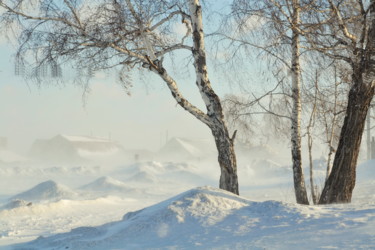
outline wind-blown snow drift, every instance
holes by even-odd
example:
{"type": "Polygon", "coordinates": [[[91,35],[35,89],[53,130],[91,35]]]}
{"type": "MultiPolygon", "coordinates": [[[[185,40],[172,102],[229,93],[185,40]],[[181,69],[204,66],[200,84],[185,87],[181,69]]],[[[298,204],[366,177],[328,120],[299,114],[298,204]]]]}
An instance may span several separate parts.
{"type": "Polygon", "coordinates": [[[28,201],[37,201],[50,200],[54,201],[62,199],[70,199],[76,196],[76,193],[68,188],[55,182],[51,180],[44,182],[37,185],[29,190],[22,193],[16,195],[11,198],[14,199],[20,199],[28,201]]]}
{"type": "Polygon", "coordinates": [[[297,248],[301,249],[324,248],[334,247],[340,249],[369,249],[375,247],[375,205],[370,203],[361,209],[352,209],[350,205],[339,205],[320,207],[310,207],[284,203],[275,201],[253,202],[222,190],[208,187],[203,187],[190,190],[163,202],[141,210],[125,214],[123,220],[96,227],[83,227],[75,229],[70,232],[45,238],[41,237],[29,243],[17,245],[15,249],[152,249],[166,248],[181,249],[286,249],[297,248]]]}
{"type": "Polygon", "coordinates": [[[98,197],[113,194],[118,194],[116,193],[122,194],[125,196],[131,196],[143,194],[142,193],[139,189],[133,188],[118,180],[108,176],[103,176],[90,183],[85,185],[80,188],[80,190],[84,191],[89,192],[92,194],[94,194],[98,197]]]}

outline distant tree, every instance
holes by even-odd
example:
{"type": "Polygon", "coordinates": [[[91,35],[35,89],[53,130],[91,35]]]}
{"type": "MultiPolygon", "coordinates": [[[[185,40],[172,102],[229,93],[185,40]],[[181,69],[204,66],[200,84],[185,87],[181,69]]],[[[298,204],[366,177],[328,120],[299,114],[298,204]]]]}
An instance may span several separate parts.
{"type": "MultiPolygon", "coordinates": [[[[5,12],[1,15],[0,24],[9,30],[13,27],[18,37],[19,43],[17,55],[22,56],[32,55],[36,62],[41,65],[47,62],[74,63],[75,67],[92,71],[116,67],[122,67],[126,71],[142,68],[160,77],[168,87],[173,97],[180,106],[209,127],[214,137],[218,153],[218,159],[221,171],[220,182],[220,188],[238,194],[238,183],[236,158],[233,145],[235,133],[231,136],[228,131],[224,118],[221,102],[211,85],[208,75],[206,51],[204,39],[204,30],[202,20],[202,10],[199,0],[180,1],[176,0],[130,0],[92,1],[64,0],[60,1],[48,0],[29,1],[23,0],[0,0],[0,6],[5,12]],[[163,63],[163,59],[176,51],[184,51],[190,53],[195,71],[197,87],[207,110],[204,112],[190,102],[182,94],[177,83],[163,63]],[[182,24],[185,28],[185,35],[174,32],[176,25],[182,24]]],[[[59,76],[58,67],[53,66],[52,75],[59,76]]]]}
{"type": "Polygon", "coordinates": [[[317,71],[316,71],[315,75],[314,84],[314,92],[312,96],[312,107],[308,123],[306,130],[307,137],[307,141],[309,160],[309,164],[310,184],[311,197],[314,205],[318,203],[318,197],[319,195],[315,187],[314,181],[312,152],[313,142],[312,128],[313,128],[315,124],[317,107],[318,95],[318,87],[319,75],[317,71]]]}
{"type": "Polygon", "coordinates": [[[333,75],[332,79],[326,79],[329,83],[324,86],[318,86],[318,104],[317,121],[320,125],[319,127],[323,128],[323,140],[326,144],[328,149],[326,168],[326,176],[325,180],[327,180],[330,174],[332,166],[332,160],[335,154],[339,139],[339,135],[344,118],[345,112],[345,108],[347,104],[347,97],[349,90],[349,84],[344,80],[347,79],[347,69],[338,63],[332,65],[333,72],[329,75],[333,75]]]}
{"type": "Polygon", "coordinates": [[[305,114],[309,117],[306,128],[307,144],[309,159],[310,177],[311,195],[315,205],[318,203],[318,199],[321,191],[319,186],[315,185],[315,181],[313,175],[313,142],[317,142],[321,145],[326,146],[327,157],[326,160],[326,179],[328,178],[331,168],[331,161],[333,157],[338,143],[339,133],[341,129],[341,125],[343,121],[348,91],[348,85],[345,81],[347,73],[347,69],[339,67],[342,66],[328,58],[315,53],[314,61],[313,65],[322,65],[315,70],[315,74],[305,74],[305,85],[303,89],[303,94],[304,98],[303,105],[305,108],[305,114]]]}

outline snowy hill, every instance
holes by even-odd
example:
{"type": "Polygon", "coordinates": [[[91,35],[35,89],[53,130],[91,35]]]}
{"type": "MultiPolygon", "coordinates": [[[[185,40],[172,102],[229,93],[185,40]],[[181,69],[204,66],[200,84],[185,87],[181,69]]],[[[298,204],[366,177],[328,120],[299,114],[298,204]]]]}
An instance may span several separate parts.
{"type": "Polygon", "coordinates": [[[311,206],[302,206],[274,201],[253,202],[224,191],[208,187],[203,187],[190,190],[163,202],[141,210],[125,214],[123,220],[96,227],[80,227],[69,232],[45,238],[41,237],[29,243],[19,245],[14,249],[165,249],[169,248],[178,249],[305,249],[327,248],[350,249],[372,249],[375,245],[375,205],[371,203],[354,210],[352,205],[338,205],[317,207],[311,206]]]}
{"type": "Polygon", "coordinates": [[[70,199],[75,197],[76,193],[69,189],[69,188],[59,184],[51,180],[47,181],[39,184],[32,188],[24,192],[20,193],[16,195],[11,198],[13,200],[20,199],[28,201],[39,201],[50,200],[54,201],[62,199],[70,199]]]}

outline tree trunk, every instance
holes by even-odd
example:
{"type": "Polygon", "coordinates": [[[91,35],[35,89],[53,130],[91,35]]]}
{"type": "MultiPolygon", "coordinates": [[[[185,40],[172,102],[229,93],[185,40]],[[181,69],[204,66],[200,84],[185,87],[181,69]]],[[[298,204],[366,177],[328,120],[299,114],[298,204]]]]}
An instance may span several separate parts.
{"type": "Polygon", "coordinates": [[[360,78],[352,87],[349,93],[348,103],[347,107],[346,114],[340,136],[340,139],[334,160],[332,170],[323,190],[320,199],[319,204],[341,203],[347,203],[351,202],[352,193],[355,185],[356,175],[356,166],[366,119],[369,107],[374,94],[374,88],[371,84],[367,85],[362,83],[360,78]]]}
{"type": "Polygon", "coordinates": [[[230,138],[227,128],[223,120],[218,120],[216,125],[211,127],[212,134],[213,134],[218,152],[218,161],[220,166],[221,172],[219,187],[222,189],[229,191],[238,195],[239,193],[236,158],[235,154],[233,140],[234,142],[234,136],[230,138]]]}
{"type": "Polygon", "coordinates": [[[293,106],[291,123],[291,138],[292,150],[293,172],[294,186],[296,199],[297,203],[302,204],[309,204],[307,194],[302,166],[301,147],[301,129],[300,125],[301,115],[301,87],[300,76],[301,72],[299,59],[300,57],[300,44],[299,32],[297,28],[300,22],[300,9],[298,0],[293,0],[293,18],[292,51],[292,65],[291,69],[292,79],[292,92],[293,106]]]}

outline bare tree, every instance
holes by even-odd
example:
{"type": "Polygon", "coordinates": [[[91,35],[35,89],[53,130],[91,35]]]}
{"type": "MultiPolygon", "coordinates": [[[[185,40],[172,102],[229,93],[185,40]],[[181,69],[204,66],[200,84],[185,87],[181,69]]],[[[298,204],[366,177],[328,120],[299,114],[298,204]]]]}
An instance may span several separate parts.
{"type": "MultiPolygon", "coordinates": [[[[336,151],[337,146],[339,139],[339,134],[344,117],[345,106],[347,105],[346,99],[349,91],[348,86],[344,81],[344,79],[347,79],[347,69],[341,67],[341,69],[337,63],[332,66],[333,68],[333,89],[331,84],[329,84],[323,88],[318,86],[318,97],[319,102],[317,115],[318,115],[317,119],[323,129],[323,140],[327,145],[328,151],[326,167],[326,176],[325,180],[327,180],[331,171],[332,160],[336,151]]],[[[330,78],[325,81],[332,82],[330,78]]]]}
{"type": "Polygon", "coordinates": [[[17,55],[25,57],[30,56],[39,64],[49,61],[62,63],[67,62],[74,62],[75,67],[92,70],[98,70],[116,67],[123,67],[127,70],[143,68],[159,76],[168,87],[173,97],[180,106],[209,127],[214,137],[218,153],[218,159],[221,171],[220,187],[238,195],[238,184],[236,158],[233,146],[235,135],[230,136],[225,122],[220,99],[212,88],[208,75],[204,38],[204,30],[202,20],[202,10],[199,0],[180,1],[166,0],[155,1],[129,0],[119,1],[115,0],[91,1],[65,0],[61,1],[45,0],[32,1],[18,0],[1,0],[0,5],[5,11],[0,20],[2,26],[9,29],[15,26],[16,32],[20,31],[18,38],[20,43],[18,49],[17,55]],[[206,113],[188,101],[180,92],[177,81],[169,73],[162,60],[174,51],[185,51],[191,54],[196,76],[196,84],[206,107],[206,113]],[[179,35],[173,32],[175,25],[182,22],[185,26],[185,35],[179,35]]]}
{"type": "Polygon", "coordinates": [[[312,105],[312,109],[310,115],[310,116],[306,130],[307,138],[308,149],[309,159],[309,164],[310,184],[311,197],[314,205],[318,203],[318,197],[317,190],[316,190],[314,182],[313,165],[312,153],[313,141],[312,129],[314,126],[316,118],[317,103],[318,95],[318,81],[319,75],[317,71],[316,71],[315,75],[314,88],[314,93],[312,97],[313,98],[312,105]]]}
{"type": "Polygon", "coordinates": [[[352,193],[355,185],[357,161],[363,133],[364,129],[365,121],[374,93],[375,85],[375,65],[374,61],[375,51],[375,1],[371,0],[367,5],[365,1],[359,0],[348,0],[340,1],[329,0],[317,2],[315,6],[316,10],[314,14],[315,18],[314,22],[320,24],[320,28],[306,35],[309,42],[313,49],[322,53],[328,57],[346,62],[351,71],[351,83],[345,116],[331,172],[326,182],[319,201],[320,204],[335,203],[346,203],[351,201],[352,193]]]}
{"type": "Polygon", "coordinates": [[[304,204],[308,204],[307,194],[304,182],[304,177],[302,167],[301,144],[301,79],[300,56],[300,35],[301,37],[300,28],[301,23],[300,16],[301,8],[299,0],[292,0],[291,6],[292,6],[291,24],[292,34],[291,40],[292,54],[291,70],[292,78],[292,97],[293,101],[291,134],[292,148],[293,169],[294,177],[294,185],[297,199],[298,203],[304,204]]]}
{"type": "MultiPolygon", "coordinates": [[[[264,22],[280,17],[276,22],[272,22],[274,26],[271,42],[267,46],[246,42],[241,44],[259,48],[278,59],[288,67],[285,57],[275,52],[275,48],[291,45],[292,63],[289,67],[295,87],[298,86],[298,77],[295,73],[300,72],[299,67],[298,54],[302,40],[306,50],[316,51],[333,60],[340,60],[347,64],[351,73],[350,80],[351,84],[348,96],[346,111],[332,168],[330,172],[330,159],[327,164],[327,173],[330,173],[319,201],[321,204],[337,202],[350,202],[354,186],[357,161],[366,117],[374,92],[375,62],[374,64],[375,28],[374,1],[350,0],[338,1],[332,0],[310,1],[245,1],[237,0],[236,11],[242,15],[239,20],[249,14],[262,17],[264,22]],[[304,13],[303,22],[297,22],[300,13],[304,13]],[[274,10],[271,15],[267,15],[270,9],[274,10]],[[249,3],[253,3],[249,8],[249,3]]],[[[335,133],[337,117],[339,110],[335,109],[333,121],[328,130],[330,135],[327,140],[330,147],[329,157],[334,154],[333,139],[335,133]]],[[[298,119],[292,119],[292,128],[296,129],[292,137],[292,145],[299,145],[293,138],[298,138],[298,119]]],[[[298,101],[294,101],[292,118],[298,116],[298,101]]],[[[292,95],[296,98],[297,89],[292,87],[292,95]]],[[[295,176],[300,177],[299,173],[295,171],[295,176]]],[[[298,163],[298,158],[292,157],[298,163]]],[[[292,146],[293,150],[299,147],[292,146]]],[[[263,25],[263,29],[269,28],[263,25]]]]}

